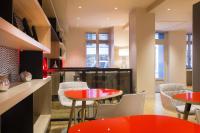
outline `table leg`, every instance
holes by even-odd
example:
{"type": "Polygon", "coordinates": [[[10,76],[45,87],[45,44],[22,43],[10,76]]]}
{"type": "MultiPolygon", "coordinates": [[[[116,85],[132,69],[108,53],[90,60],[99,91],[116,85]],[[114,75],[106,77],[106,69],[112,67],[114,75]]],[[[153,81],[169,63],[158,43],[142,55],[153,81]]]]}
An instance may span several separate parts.
{"type": "Polygon", "coordinates": [[[72,103],[72,108],[71,108],[69,121],[67,131],[68,132],[71,126],[73,115],[75,108],[76,100],[73,100],[72,103]]]}
{"type": "Polygon", "coordinates": [[[86,105],[86,101],[82,101],[82,113],[81,111],[82,117],[81,115],[82,119],[81,119],[83,123],[85,121],[85,117],[86,105]]]}
{"type": "Polygon", "coordinates": [[[191,103],[186,103],[185,106],[183,119],[186,120],[188,119],[189,111],[190,113],[191,103]]]}

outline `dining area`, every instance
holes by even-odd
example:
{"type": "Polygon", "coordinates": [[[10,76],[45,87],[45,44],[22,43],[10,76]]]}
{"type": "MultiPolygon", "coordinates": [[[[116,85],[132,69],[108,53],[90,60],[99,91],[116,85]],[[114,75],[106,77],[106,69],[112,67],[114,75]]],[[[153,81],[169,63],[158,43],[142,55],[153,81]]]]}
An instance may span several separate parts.
{"type": "Polygon", "coordinates": [[[200,133],[200,112],[199,108],[200,102],[200,92],[194,92],[189,89],[183,84],[174,83],[162,84],[159,87],[161,92],[156,94],[155,93],[154,101],[152,101],[152,97],[146,92],[144,91],[132,94],[123,94],[123,90],[114,89],[108,88],[89,88],[86,82],[76,81],[74,82],[64,82],[60,83],[60,86],[58,91],[59,101],[63,106],[67,106],[70,111],[69,116],[69,123],[66,122],[67,128],[62,132],[73,133],[108,133],[142,133],[151,132],[160,133],[158,132],[170,133],[168,132],[174,133],[180,131],[187,133],[200,133]],[[163,86],[166,87],[167,85],[167,89],[170,93],[170,96],[168,95],[171,99],[164,99],[162,94],[163,90],[163,86]],[[167,101],[174,101],[173,105],[175,108],[174,112],[166,108],[167,101]],[[174,104],[176,102],[182,103],[182,112],[176,109],[180,108],[174,104]],[[155,109],[154,114],[149,110],[155,109]],[[164,113],[159,112],[161,107],[164,113]],[[173,112],[173,115],[165,112],[173,112]],[[192,120],[187,118],[192,116],[192,120]],[[174,89],[175,93],[172,93],[174,89]],[[179,89],[178,87],[183,87],[179,89]],[[180,115],[176,115],[180,113],[180,115]]]}

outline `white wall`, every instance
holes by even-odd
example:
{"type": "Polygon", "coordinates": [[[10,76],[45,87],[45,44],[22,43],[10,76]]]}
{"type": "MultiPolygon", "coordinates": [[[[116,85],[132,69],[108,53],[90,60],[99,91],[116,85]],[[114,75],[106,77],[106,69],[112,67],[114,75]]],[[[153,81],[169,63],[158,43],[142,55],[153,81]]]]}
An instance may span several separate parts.
{"type": "Polygon", "coordinates": [[[133,69],[133,73],[137,73],[134,75],[133,80],[135,77],[136,87],[138,91],[145,90],[150,93],[153,93],[155,90],[154,85],[155,87],[155,61],[154,50],[155,38],[154,40],[155,32],[155,15],[150,13],[147,13],[145,9],[134,9],[130,14],[130,21],[129,19],[130,24],[129,28],[130,34],[130,47],[130,65],[131,65],[133,69]]]}
{"type": "MultiPolygon", "coordinates": [[[[113,30],[114,40],[113,44],[114,42],[114,59],[113,63],[114,61],[113,67],[118,67],[118,68],[122,67],[122,57],[119,56],[119,49],[124,48],[129,49],[129,32],[126,28],[125,30],[124,27],[114,27],[113,30]]],[[[129,56],[126,56],[128,57],[124,57],[126,58],[126,63],[128,69],[129,67],[129,56]]]]}
{"type": "Polygon", "coordinates": [[[65,32],[65,37],[66,55],[66,60],[64,66],[65,67],[85,67],[86,65],[86,41],[85,34],[88,32],[111,32],[109,28],[107,29],[90,28],[86,28],[70,27],[66,33],[65,32]]]}
{"type": "Polygon", "coordinates": [[[184,31],[172,31],[168,32],[168,43],[169,57],[169,61],[168,68],[169,66],[168,74],[168,78],[169,82],[182,83],[186,83],[186,32],[184,31]]]}

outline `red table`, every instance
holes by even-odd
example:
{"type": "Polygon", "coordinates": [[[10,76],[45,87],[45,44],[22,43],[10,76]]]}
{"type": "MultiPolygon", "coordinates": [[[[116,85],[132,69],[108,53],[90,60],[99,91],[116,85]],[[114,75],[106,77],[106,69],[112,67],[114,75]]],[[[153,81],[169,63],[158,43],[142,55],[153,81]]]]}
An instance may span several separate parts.
{"type": "Polygon", "coordinates": [[[73,100],[72,104],[72,108],[70,113],[70,117],[68,127],[68,131],[71,126],[72,118],[75,107],[76,101],[82,101],[82,120],[84,123],[85,117],[86,101],[97,100],[107,99],[110,98],[115,97],[121,95],[122,95],[123,92],[120,90],[111,89],[107,89],[103,88],[105,89],[93,89],[77,90],[72,90],[66,91],[65,90],[64,95],[67,97],[72,100],[73,100]]]}
{"type": "Polygon", "coordinates": [[[197,104],[195,105],[199,104],[200,106],[200,92],[186,92],[188,93],[183,93],[177,94],[173,96],[174,99],[179,100],[186,103],[185,106],[184,115],[183,119],[187,120],[188,118],[188,117],[190,110],[192,104],[197,104]]]}
{"type": "Polygon", "coordinates": [[[108,119],[104,119],[92,121],[81,123],[70,128],[69,133],[179,133],[177,132],[186,133],[200,133],[200,125],[186,121],[177,118],[165,116],[151,115],[139,115],[137,116],[121,117],[108,119]]]}

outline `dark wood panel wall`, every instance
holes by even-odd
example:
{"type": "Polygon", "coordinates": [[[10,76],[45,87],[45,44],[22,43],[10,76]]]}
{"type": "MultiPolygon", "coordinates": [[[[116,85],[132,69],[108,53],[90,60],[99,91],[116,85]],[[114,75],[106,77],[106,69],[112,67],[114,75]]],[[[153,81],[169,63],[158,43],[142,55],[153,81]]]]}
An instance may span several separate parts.
{"type": "Polygon", "coordinates": [[[200,91],[200,2],[196,4],[193,7],[193,91],[200,91]]]}
{"type": "Polygon", "coordinates": [[[43,52],[41,51],[21,51],[20,54],[20,72],[27,71],[29,71],[32,75],[34,80],[35,79],[42,79],[43,77],[42,64],[43,56],[43,52]]]}

